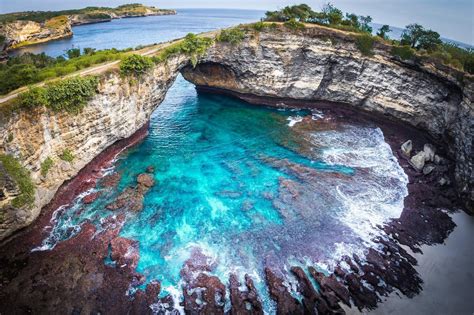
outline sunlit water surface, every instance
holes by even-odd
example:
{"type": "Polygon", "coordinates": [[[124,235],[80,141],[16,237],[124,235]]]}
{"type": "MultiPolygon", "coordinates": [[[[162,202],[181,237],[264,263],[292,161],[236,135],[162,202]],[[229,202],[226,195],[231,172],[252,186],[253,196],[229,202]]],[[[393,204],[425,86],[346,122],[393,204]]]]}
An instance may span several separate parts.
{"type": "Polygon", "coordinates": [[[250,274],[259,288],[267,306],[271,307],[265,291],[263,269],[264,265],[284,267],[310,264],[318,266],[322,270],[330,270],[333,262],[344,254],[359,253],[368,245],[372,245],[371,238],[381,232],[374,226],[401,214],[407,179],[378,127],[327,120],[321,112],[280,110],[248,105],[235,99],[217,95],[197,94],[193,86],[180,76],[152,117],[149,136],[139,145],[121,155],[116,162],[114,170],[123,174],[118,189],[104,190],[102,196],[91,205],[83,205],[80,200],[57,211],[50,234],[44,241],[42,249],[51,248],[59,241],[69,238],[79,231],[81,223],[88,219],[100,226],[100,220],[113,213],[105,208],[125,187],[135,185],[136,177],[150,166],[154,167],[156,184],[145,197],[143,210],[136,214],[128,212],[128,218],[120,235],[139,241],[140,253],[138,271],[146,275],[147,280],[160,279],[165,294],[179,292],[180,270],[194,248],[198,248],[217,263],[214,273],[226,284],[231,271],[239,275],[250,274]],[[300,122],[305,115],[310,122],[302,129],[304,122],[300,122]]]}

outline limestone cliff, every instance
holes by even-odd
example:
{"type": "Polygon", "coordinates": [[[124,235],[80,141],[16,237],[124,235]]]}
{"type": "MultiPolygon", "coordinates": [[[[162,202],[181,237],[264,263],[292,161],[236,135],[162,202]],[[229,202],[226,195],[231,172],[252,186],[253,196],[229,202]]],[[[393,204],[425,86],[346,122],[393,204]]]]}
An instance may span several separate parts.
{"type": "MultiPolygon", "coordinates": [[[[129,137],[148,122],[151,114],[163,99],[168,89],[174,81],[181,67],[189,61],[184,56],[176,56],[157,66],[145,76],[138,80],[122,78],[117,71],[112,71],[102,76],[99,84],[98,93],[79,114],[55,113],[45,108],[39,108],[33,112],[23,111],[15,114],[4,124],[0,126],[0,152],[16,156],[31,173],[32,180],[36,186],[35,201],[31,208],[16,209],[7,205],[2,205],[2,200],[16,192],[15,185],[10,185],[3,192],[5,198],[0,197],[0,239],[29,224],[38,216],[42,207],[49,203],[60,186],[75,175],[96,156],[116,141],[129,137]],[[48,157],[54,161],[54,165],[48,172],[46,176],[42,176],[40,171],[41,163],[48,157]],[[66,148],[76,157],[72,162],[63,161],[59,157],[66,148]],[[8,135],[13,135],[13,139],[8,140],[8,135]]],[[[0,182],[9,182],[7,176],[2,176],[0,182]]]]}
{"type": "Polygon", "coordinates": [[[71,25],[67,17],[63,16],[50,19],[43,23],[41,23],[30,21],[16,21],[0,26],[0,35],[4,36],[5,38],[4,44],[1,50],[5,50],[11,48],[38,43],[69,37],[73,35],[71,25]]]}
{"type": "MultiPolygon", "coordinates": [[[[401,61],[390,54],[390,47],[376,42],[373,56],[363,56],[357,48],[354,37],[346,33],[321,27],[313,27],[298,31],[291,31],[282,27],[248,32],[241,43],[234,45],[218,42],[199,59],[196,67],[190,66],[189,57],[174,55],[145,74],[137,82],[123,78],[115,70],[102,75],[98,93],[80,114],[54,113],[42,107],[30,112],[22,111],[0,123],[0,152],[14,155],[30,171],[36,188],[34,205],[30,208],[18,209],[4,206],[0,213],[0,239],[29,224],[38,216],[42,207],[48,203],[62,184],[73,177],[97,155],[116,141],[130,136],[147,122],[152,112],[160,103],[179,72],[196,85],[226,91],[246,100],[266,104],[311,106],[318,102],[344,103],[356,110],[383,114],[425,130],[438,141],[445,144],[456,163],[457,184],[463,198],[472,204],[473,197],[473,165],[472,142],[474,125],[473,112],[473,78],[464,74],[464,81],[457,80],[461,73],[427,63],[419,64],[401,61]],[[45,177],[40,172],[41,165],[49,156],[55,163],[45,177]],[[66,148],[76,157],[72,162],[63,161],[59,157],[66,148]]],[[[17,194],[17,188],[11,184],[9,190],[3,190],[4,201],[17,194]]],[[[11,182],[8,177],[0,177],[1,182],[11,182]]]]}
{"type": "Polygon", "coordinates": [[[397,120],[403,121],[428,132],[434,139],[446,145],[449,149],[451,157],[456,160],[456,178],[459,192],[468,200],[468,207],[472,208],[474,198],[473,185],[474,174],[472,145],[474,132],[473,101],[474,82],[473,77],[442,66],[426,62],[422,63],[404,62],[391,54],[391,47],[380,42],[374,43],[374,56],[365,56],[358,50],[354,35],[322,27],[308,27],[303,30],[293,31],[280,27],[266,29],[260,32],[248,31],[246,37],[240,44],[217,43],[200,62],[196,68],[188,67],[182,71],[186,79],[199,86],[228,92],[245,100],[262,104],[290,104],[296,100],[307,107],[316,102],[334,102],[346,104],[358,111],[376,112],[397,120]]]}
{"type": "Polygon", "coordinates": [[[105,22],[108,22],[114,19],[128,18],[135,17],[157,16],[168,15],[174,15],[178,13],[174,10],[162,9],[158,9],[151,7],[144,7],[142,12],[116,12],[102,11],[98,10],[91,14],[74,14],[69,16],[69,20],[73,26],[89,24],[105,22]]]}

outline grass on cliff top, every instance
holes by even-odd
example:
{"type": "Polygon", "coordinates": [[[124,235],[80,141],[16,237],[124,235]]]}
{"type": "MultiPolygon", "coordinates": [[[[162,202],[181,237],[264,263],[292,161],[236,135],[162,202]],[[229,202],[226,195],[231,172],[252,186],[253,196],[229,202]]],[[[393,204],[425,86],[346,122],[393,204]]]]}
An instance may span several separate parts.
{"type": "Polygon", "coordinates": [[[62,27],[67,24],[68,20],[68,17],[64,15],[62,15],[60,16],[54,17],[50,19],[45,22],[45,26],[48,28],[51,28],[56,29],[62,27]]]}
{"type": "Polygon", "coordinates": [[[10,58],[6,64],[0,64],[0,95],[8,93],[21,87],[59,77],[102,63],[122,59],[128,50],[119,50],[113,49],[98,51],[90,51],[87,47],[83,50],[89,53],[84,53],[78,57],[67,59],[63,57],[53,58],[48,56],[43,53],[37,55],[29,53],[10,58]]]}
{"type": "Polygon", "coordinates": [[[21,165],[19,161],[14,157],[12,155],[0,154],[0,161],[5,169],[8,175],[15,181],[19,188],[20,194],[12,200],[12,205],[16,208],[20,208],[26,206],[30,207],[34,201],[35,187],[31,179],[29,171],[21,165]]]}
{"type": "Polygon", "coordinates": [[[192,33],[188,33],[185,38],[174,43],[158,52],[152,59],[155,63],[159,63],[165,61],[170,57],[174,55],[180,54],[184,54],[190,57],[192,65],[194,66],[197,64],[198,58],[204,54],[210,46],[214,45],[214,39],[204,36],[199,36],[192,33]]]}

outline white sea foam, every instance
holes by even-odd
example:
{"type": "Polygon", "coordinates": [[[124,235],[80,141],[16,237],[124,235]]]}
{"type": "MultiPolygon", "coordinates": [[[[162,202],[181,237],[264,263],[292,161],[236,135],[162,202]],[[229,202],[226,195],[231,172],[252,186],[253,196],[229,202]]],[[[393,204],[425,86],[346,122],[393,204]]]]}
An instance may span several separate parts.
{"type": "Polygon", "coordinates": [[[389,145],[385,142],[382,131],[378,128],[347,127],[344,131],[330,131],[314,134],[312,140],[316,146],[321,147],[321,159],[331,165],[343,165],[355,168],[356,172],[353,179],[356,182],[344,183],[339,183],[336,188],[338,198],[341,203],[341,215],[339,219],[353,230],[364,242],[369,242],[378,231],[375,226],[381,225],[389,219],[399,217],[403,209],[404,198],[408,193],[407,186],[408,178],[394,156],[389,145]]]}
{"type": "Polygon", "coordinates": [[[295,124],[300,122],[303,121],[303,117],[299,116],[290,116],[286,119],[290,122],[288,124],[289,127],[293,127],[295,124]]]}

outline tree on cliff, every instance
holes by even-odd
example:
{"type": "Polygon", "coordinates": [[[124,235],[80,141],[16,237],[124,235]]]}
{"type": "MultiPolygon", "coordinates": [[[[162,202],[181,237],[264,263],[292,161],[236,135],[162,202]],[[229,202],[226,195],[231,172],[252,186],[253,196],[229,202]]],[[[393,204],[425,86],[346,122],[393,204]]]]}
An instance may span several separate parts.
{"type": "Polygon", "coordinates": [[[391,32],[389,25],[383,25],[378,31],[376,34],[378,36],[384,39],[388,39],[388,37],[387,33],[391,32]]]}
{"type": "Polygon", "coordinates": [[[401,39],[401,45],[408,45],[413,48],[418,49],[434,50],[440,45],[442,44],[439,33],[431,30],[427,30],[422,26],[418,24],[414,23],[406,26],[406,28],[402,34],[401,39]]]}
{"type": "Polygon", "coordinates": [[[314,13],[310,7],[306,4],[301,4],[299,5],[288,6],[278,11],[267,11],[265,20],[269,21],[282,22],[288,21],[292,19],[303,22],[308,22],[314,13]]]}

